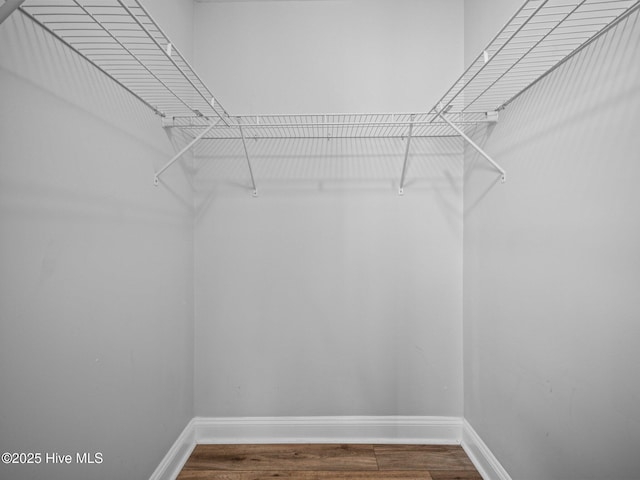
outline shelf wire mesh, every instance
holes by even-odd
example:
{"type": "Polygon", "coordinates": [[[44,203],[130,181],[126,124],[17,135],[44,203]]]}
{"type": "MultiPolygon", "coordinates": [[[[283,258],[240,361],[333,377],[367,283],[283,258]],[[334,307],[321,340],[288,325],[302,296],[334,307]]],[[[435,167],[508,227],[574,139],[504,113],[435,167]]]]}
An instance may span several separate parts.
{"type": "Polygon", "coordinates": [[[138,0],[28,0],[19,8],[22,12],[85,58],[161,116],[165,127],[182,129],[194,138],[206,127],[214,125],[203,139],[240,138],[239,124],[248,138],[381,138],[406,137],[412,124],[411,135],[417,137],[457,135],[436,113],[449,110],[448,118],[465,129],[485,121],[485,113],[502,109],[521,93],[640,6],[640,0],[527,0],[429,112],[415,113],[381,113],[230,116],[138,0]]]}
{"type": "MultiPolygon", "coordinates": [[[[314,114],[247,115],[230,117],[234,124],[242,126],[246,138],[255,139],[272,138],[276,139],[295,138],[406,138],[409,134],[409,130],[412,124],[411,137],[441,137],[458,135],[444,122],[437,119],[434,113],[420,112],[422,113],[314,114]]],[[[202,118],[186,117],[174,117],[164,121],[165,127],[176,128],[186,131],[194,138],[211,124],[202,118]]],[[[239,127],[231,128],[219,122],[203,137],[203,140],[224,139],[241,139],[239,127]]],[[[473,126],[487,121],[484,112],[452,114],[452,119],[462,126],[473,126]]]]}
{"type": "Polygon", "coordinates": [[[136,0],[28,0],[19,8],[23,13],[70,47],[163,117],[180,116],[213,117],[227,124],[228,114],[205,85],[179,51],[171,42],[141,4],[136,0]]]}
{"type": "Polygon", "coordinates": [[[432,113],[452,106],[454,111],[493,111],[502,109],[542,77],[572,56],[640,6],[640,0],[527,0],[432,109],[432,113]]]}

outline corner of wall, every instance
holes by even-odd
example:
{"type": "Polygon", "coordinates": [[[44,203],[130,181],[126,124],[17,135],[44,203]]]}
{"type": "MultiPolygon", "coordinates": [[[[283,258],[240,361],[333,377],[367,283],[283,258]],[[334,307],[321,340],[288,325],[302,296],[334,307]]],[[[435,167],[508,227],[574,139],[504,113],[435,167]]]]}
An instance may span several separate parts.
{"type": "Polygon", "coordinates": [[[462,428],[462,438],[461,445],[469,457],[484,480],[511,480],[511,478],[505,469],[466,419],[464,418],[462,428]]]}

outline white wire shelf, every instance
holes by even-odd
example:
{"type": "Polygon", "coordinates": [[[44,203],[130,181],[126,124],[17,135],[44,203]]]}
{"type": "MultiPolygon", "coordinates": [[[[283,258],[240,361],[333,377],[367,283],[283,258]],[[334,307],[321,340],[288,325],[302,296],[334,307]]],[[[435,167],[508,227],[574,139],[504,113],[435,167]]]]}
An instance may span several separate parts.
{"type": "MultiPolygon", "coordinates": [[[[527,0],[451,87],[427,113],[380,113],[230,116],[138,0],[26,0],[19,10],[83,57],[162,117],[163,127],[180,129],[189,143],[155,174],[154,183],[158,185],[161,174],[198,143],[227,139],[242,140],[255,196],[257,191],[245,139],[350,138],[406,138],[400,189],[402,195],[411,138],[459,136],[490,162],[505,181],[506,172],[466,134],[479,123],[496,121],[496,113],[537,82],[640,7],[640,0],[527,0]]],[[[12,0],[12,6],[20,4],[22,0],[12,0]]]]}
{"type": "Polygon", "coordinates": [[[635,10],[640,6],[640,0],[527,0],[432,109],[432,112],[452,106],[456,112],[501,110],[520,94],[635,10]]]}
{"type": "MultiPolygon", "coordinates": [[[[410,127],[412,137],[436,137],[459,136],[443,121],[438,119],[435,113],[421,112],[422,113],[310,114],[249,115],[229,117],[234,126],[230,127],[218,121],[211,123],[204,118],[194,117],[175,117],[163,120],[163,126],[167,128],[177,128],[186,132],[193,138],[201,134],[203,130],[209,129],[200,140],[233,139],[241,139],[243,134],[246,138],[259,139],[307,138],[404,138],[408,136],[410,127]]],[[[449,118],[464,129],[488,122],[485,112],[467,112],[463,114],[449,114],[449,118]]]]}
{"type": "Polygon", "coordinates": [[[136,0],[28,0],[19,8],[23,13],[86,59],[161,116],[165,117],[183,115],[215,117],[226,123],[228,115],[192,68],[140,3],[136,0]]]}
{"type": "Polygon", "coordinates": [[[403,136],[414,114],[414,136],[456,134],[434,115],[442,110],[468,114],[467,119],[477,119],[476,113],[500,110],[535,82],[640,6],[640,0],[527,0],[452,86],[428,113],[410,114],[273,115],[230,117],[201,79],[138,0],[26,0],[20,10],[91,63],[164,118],[171,120],[170,125],[191,128],[203,122],[217,124],[207,137],[234,138],[238,122],[247,127],[247,136],[272,138],[276,137],[311,138],[327,136],[342,137],[357,137],[403,136]],[[223,126],[234,127],[225,133],[223,126]]]}

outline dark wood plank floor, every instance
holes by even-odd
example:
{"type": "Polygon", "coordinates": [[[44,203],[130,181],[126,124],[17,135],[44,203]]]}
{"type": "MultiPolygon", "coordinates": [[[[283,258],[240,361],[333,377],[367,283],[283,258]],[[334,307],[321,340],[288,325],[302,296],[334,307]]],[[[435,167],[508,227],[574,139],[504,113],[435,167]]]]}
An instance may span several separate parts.
{"type": "Polygon", "coordinates": [[[197,445],[179,475],[178,480],[337,480],[483,480],[461,447],[448,445],[378,445],[330,444],[266,444],[262,445],[197,445]]]}

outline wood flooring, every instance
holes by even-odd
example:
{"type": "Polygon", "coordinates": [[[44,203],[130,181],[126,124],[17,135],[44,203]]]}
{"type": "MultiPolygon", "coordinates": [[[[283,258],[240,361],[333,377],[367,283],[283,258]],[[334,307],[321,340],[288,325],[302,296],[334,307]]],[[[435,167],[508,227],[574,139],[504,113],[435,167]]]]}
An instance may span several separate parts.
{"type": "Polygon", "coordinates": [[[461,447],[456,445],[406,445],[302,444],[261,444],[257,445],[197,445],[177,478],[179,480],[386,480],[483,480],[461,447]]]}

